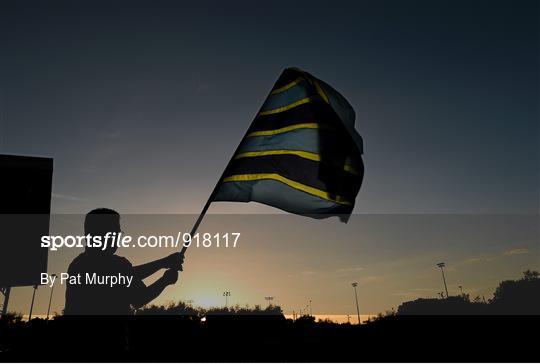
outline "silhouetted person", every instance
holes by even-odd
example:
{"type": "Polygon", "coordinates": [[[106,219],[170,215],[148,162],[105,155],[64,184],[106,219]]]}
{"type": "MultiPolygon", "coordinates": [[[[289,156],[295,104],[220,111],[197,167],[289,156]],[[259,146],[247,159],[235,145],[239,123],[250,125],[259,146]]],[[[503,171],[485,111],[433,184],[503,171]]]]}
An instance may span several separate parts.
{"type": "MultiPolygon", "coordinates": [[[[179,253],[172,254],[167,257],[134,267],[126,258],[115,255],[117,248],[109,245],[105,250],[97,247],[86,247],[84,252],[75,258],[68,268],[68,273],[72,276],[80,274],[82,284],[71,284],[67,283],[64,315],[129,315],[136,309],[148,303],[160,295],[166,286],[176,283],[178,276],[178,271],[182,270],[183,256],[179,253]],[[116,285],[112,287],[108,285],[85,284],[85,277],[87,273],[102,276],[132,276],[131,285],[116,285]],[[149,286],[145,285],[142,280],[163,268],[167,269],[161,278],[149,286]]],[[[103,236],[107,233],[121,233],[120,216],[115,210],[101,208],[90,211],[86,216],[84,225],[85,235],[98,236],[103,236]]]]}

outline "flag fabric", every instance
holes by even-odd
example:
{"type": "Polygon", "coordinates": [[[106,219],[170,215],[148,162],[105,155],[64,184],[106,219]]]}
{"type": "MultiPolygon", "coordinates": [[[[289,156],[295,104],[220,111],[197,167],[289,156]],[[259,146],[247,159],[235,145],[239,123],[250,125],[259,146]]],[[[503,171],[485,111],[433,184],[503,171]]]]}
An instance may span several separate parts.
{"type": "Polygon", "coordinates": [[[297,68],[288,68],[283,71],[251,125],[224,173],[214,197],[214,201],[257,202],[278,208],[291,213],[319,218],[338,215],[346,222],[354,207],[355,199],[361,186],[364,174],[362,138],[354,128],[355,112],[346,99],[328,84],[297,68]]]}

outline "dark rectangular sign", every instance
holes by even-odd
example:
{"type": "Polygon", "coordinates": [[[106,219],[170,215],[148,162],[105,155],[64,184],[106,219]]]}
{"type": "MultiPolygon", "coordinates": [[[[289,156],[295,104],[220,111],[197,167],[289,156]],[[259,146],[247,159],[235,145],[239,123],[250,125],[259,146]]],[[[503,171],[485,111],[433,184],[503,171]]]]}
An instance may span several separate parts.
{"type": "Polygon", "coordinates": [[[41,236],[49,234],[49,226],[53,165],[53,159],[46,158],[0,155],[0,287],[26,286],[38,284],[41,272],[46,272],[48,252],[46,248],[41,248],[40,242],[41,236]]]}

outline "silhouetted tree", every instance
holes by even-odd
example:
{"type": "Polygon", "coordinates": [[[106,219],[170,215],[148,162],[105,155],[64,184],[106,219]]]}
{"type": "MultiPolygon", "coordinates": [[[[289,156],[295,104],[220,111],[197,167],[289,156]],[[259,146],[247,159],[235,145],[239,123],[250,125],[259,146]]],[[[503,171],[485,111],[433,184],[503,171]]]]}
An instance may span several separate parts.
{"type": "Polygon", "coordinates": [[[493,307],[495,313],[508,314],[540,314],[540,274],[536,271],[527,270],[523,274],[523,278],[516,280],[508,280],[501,282],[494,292],[494,297],[490,302],[493,307]]]}
{"type": "Polygon", "coordinates": [[[540,277],[540,273],[538,271],[534,271],[528,270],[524,272],[523,271],[524,278],[523,276],[523,280],[527,281],[531,281],[539,278],[540,277]]]}
{"type": "Polygon", "coordinates": [[[7,312],[6,315],[1,318],[2,324],[6,326],[11,326],[18,325],[22,324],[23,316],[21,313],[15,312],[7,312]]]}

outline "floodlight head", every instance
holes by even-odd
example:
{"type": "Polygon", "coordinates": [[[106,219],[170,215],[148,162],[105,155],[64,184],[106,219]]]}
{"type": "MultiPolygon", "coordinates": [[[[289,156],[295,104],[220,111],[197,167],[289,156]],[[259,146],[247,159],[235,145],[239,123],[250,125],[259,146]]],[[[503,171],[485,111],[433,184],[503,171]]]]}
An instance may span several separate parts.
{"type": "Polygon", "coordinates": [[[439,262],[441,263],[437,263],[437,265],[440,269],[441,268],[445,267],[445,263],[443,262],[439,262]]]}
{"type": "Polygon", "coordinates": [[[353,287],[357,287],[358,285],[358,283],[357,282],[353,282],[352,285],[353,287]]]}

